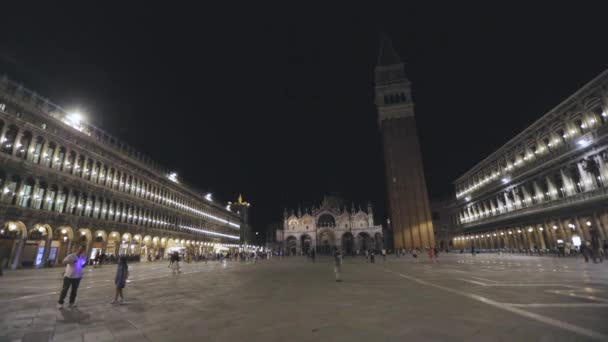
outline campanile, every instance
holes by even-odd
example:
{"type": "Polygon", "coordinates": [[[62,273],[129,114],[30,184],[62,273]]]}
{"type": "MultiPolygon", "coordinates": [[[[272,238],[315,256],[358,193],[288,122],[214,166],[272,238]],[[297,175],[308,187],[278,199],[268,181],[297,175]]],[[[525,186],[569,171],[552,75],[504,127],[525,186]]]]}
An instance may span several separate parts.
{"type": "Polygon", "coordinates": [[[389,199],[390,218],[393,229],[395,248],[406,248],[435,247],[433,228],[419,142],[416,127],[414,111],[414,105],[411,94],[411,85],[405,74],[404,66],[388,37],[382,36],[377,65],[375,69],[375,100],[383,143],[386,170],[387,192],[389,199]]]}

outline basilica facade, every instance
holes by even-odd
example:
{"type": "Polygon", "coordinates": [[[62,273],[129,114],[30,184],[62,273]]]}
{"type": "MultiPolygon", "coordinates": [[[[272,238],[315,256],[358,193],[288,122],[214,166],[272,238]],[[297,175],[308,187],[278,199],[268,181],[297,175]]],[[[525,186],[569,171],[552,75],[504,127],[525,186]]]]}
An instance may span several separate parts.
{"type": "Polygon", "coordinates": [[[312,207],[289,212],[285,209],[283,221],[283,228],[276,231],[278,245],[285,252],[293,255],[305,253],[314,248],[318,253],[328,254],[335,248],[340,249],[344,254],[351,255],[360,252],[384,249],[382,226],[374,223],[372,204],[368,203],[366,211],[352,202],[349,209],[342,198],[335,196],[325,196],[320,206],[313,205],[312,207]]]}

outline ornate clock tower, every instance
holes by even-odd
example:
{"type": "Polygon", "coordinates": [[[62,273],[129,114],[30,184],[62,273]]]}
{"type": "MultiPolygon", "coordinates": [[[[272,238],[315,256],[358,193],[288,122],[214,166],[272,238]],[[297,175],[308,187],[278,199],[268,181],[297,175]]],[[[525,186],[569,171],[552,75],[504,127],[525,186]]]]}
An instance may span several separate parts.
{"type": "Polygon", "coordinates": [[[386,170],[387,192],[389,197],[390,217],[394,235],[394,248],[406,248],[435,247],[433,227],[432,222],[415,119],[413,102],[411,94],[411,85],[404,72],[404,67],[389,38],[383,35],[381,42],[377,65],[375,69],[375,101],[378,112],[379,124],[383,141],[386,170]]]}

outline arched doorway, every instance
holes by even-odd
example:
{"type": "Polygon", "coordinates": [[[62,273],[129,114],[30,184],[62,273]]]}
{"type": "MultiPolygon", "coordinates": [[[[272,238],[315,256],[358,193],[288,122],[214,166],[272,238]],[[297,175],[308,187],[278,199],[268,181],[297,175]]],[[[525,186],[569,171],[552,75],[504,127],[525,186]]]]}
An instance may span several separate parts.
{"type": "Polygon", "coordinates": [[[74,238],[74,234],[72,228],[68,226],[60,226],[55,230],[54,237],[53,248],[56,243],[58,245],[55,251],[52,247],[49,259],[54,265],[62,265],[61,263],[66,256],[71,252],[71,245],[74,238]]]}
{"type": "Polygon", "coordinates": [[[319,216],[317,223],[317,226],[320,227],[335,227],[336,225],[335,218],[331,215],[326,213],[319,216]]]}
{"type": "Polygon", "coordinates": [[[10,265],[12,269],[16,269],[19,265],[21,257],[21,251],[27,237],[27,230],[24,224],[19,221],[8,221],[0,229],[0,263],[3,267],[7,267],[10,265]]]}
{"type": "Polygon", "coordinates": [[[329,255],[331,254],[333,249],[335,246],[335,238],[334,233],[328,230],[324,230],[319,234],[319,238],[317,248],[319,253],[329,255]]]}
{"type": "Polygon", "coordinates": [[[286,240],[286,249],[290,255],[296,255],[297,251],[297,239],[293,236],[289,236],[286,240]]]}
{"type": "Polygon", "coordinates": [[[21,266],[26,267],[40,267],[44,266],[48,251],[50,251],[50,248],[52,236],[52,229],[47,225],[37,224],[28,231],[28,237],[22,252],[21,262],[21,266]]]}
{"type": "Polygon", "coordinates": [[[353,235],[349,232],[342,234],[342,245],[343,251],[345,255],[353,255],[354,253],[354,239],[353,235]]]}
{"type": "Polygon", "coordinates": [[[357,239],[358,246],[361,251],[361,252],[370,251],[374,248],[373,243],[372,245],[372,240],[371,236],[367,233],[366,232],[362,232],[358,234],[357,239]]]}
{"type": "Polygon", "coordinates": [[[374,235],[375,245],[375,249],[377,250],[381,250],[385,247],[384,246],[382,235],[381,233],[377,233],[374,235]]]}
{"type": "Polygon", "coordinates": [[[304,254],[307,254],[312,247],[312,240],[310,236],[306,234],[305,234],[301,236],[301,249],[304,254]]]}

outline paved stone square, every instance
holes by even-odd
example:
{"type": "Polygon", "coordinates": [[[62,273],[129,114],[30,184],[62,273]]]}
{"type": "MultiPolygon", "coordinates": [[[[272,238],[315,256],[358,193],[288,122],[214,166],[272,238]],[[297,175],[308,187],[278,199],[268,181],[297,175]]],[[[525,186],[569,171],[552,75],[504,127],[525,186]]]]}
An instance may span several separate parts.
{"type": "Polygon", "coordinates": [[[430,264],[424,258],[417,264],[411,257],[378,259],[375,264],[366,263],[364,258],[345,257],[343,268],[343,283],[334,282],[332,259],[320,257],[314,265],[302,257],[286,257],[252,263],[238,262],[215,262],[184,264],[182,274],[172,276],[166,263],[132,263],[131,279],[125,291],[128,304],[111,306],[115,266],[111,265],[98,269],[87,268],[79,292],[77,309],[59,311],[55,307],[61,283],[61,268],[7,272],[0,280],[0,341],[9,341],[244,341],[565,341],[608,340],[608,264],[585,264],[582,259],[501,255],[441,254],[439,264],[430,264]]]}

